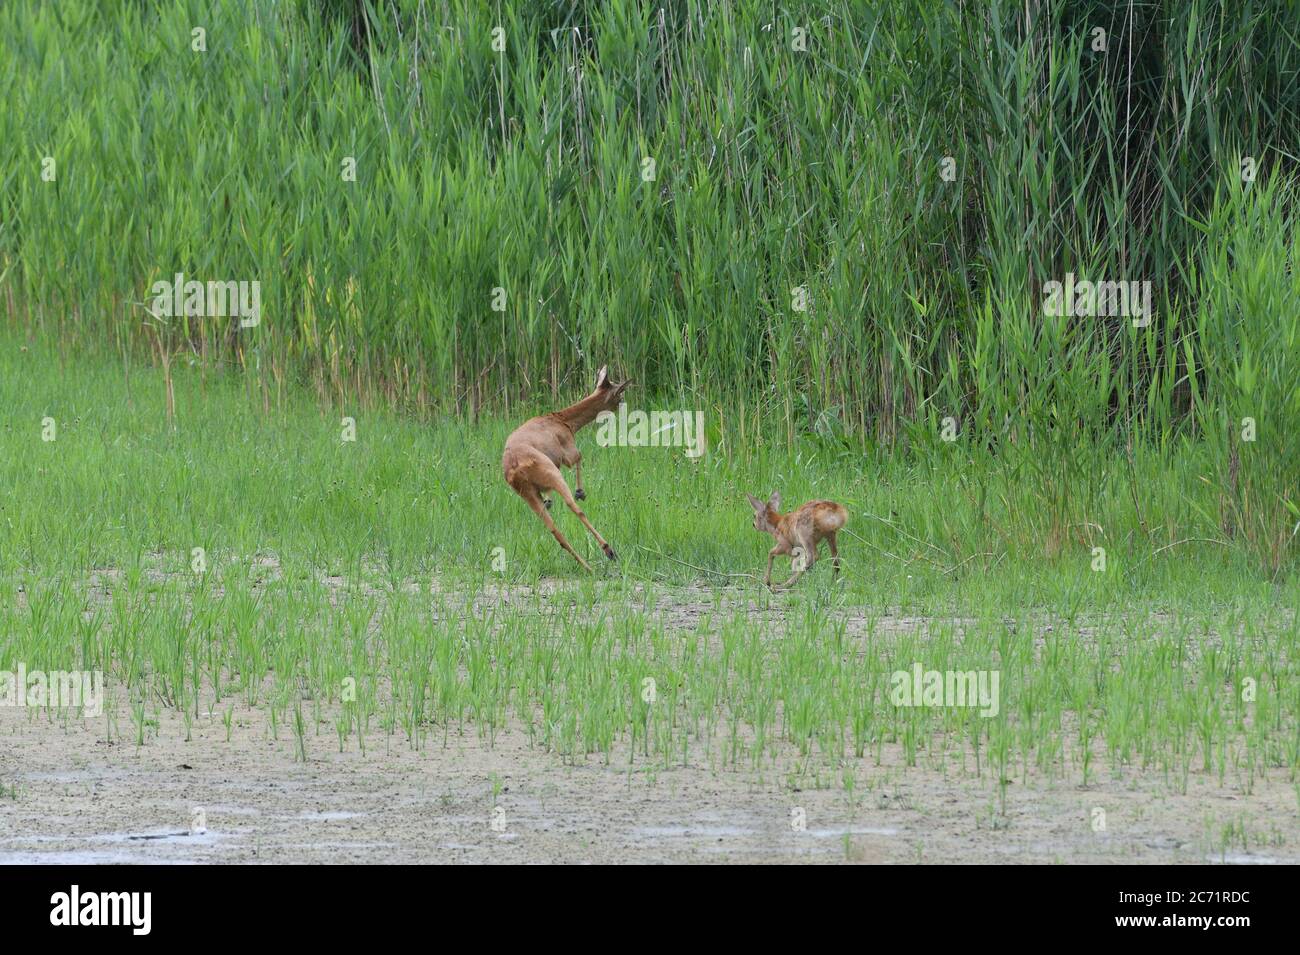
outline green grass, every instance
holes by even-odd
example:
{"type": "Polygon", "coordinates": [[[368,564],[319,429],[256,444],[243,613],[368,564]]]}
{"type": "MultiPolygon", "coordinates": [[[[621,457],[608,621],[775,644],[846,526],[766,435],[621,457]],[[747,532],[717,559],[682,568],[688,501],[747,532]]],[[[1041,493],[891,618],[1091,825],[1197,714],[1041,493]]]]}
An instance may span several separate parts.
{"type": "MultiPolygon", "coordinates": [[[[3,478],[20,492],[4,506],[0,558],[6,566],[67,575],[162,555],[174,570],[188,566],[192,548],[203,547],[211,562],[261,553],[342,573],[377,562],[391,578],[496,575],[509,582],[582,575],[500,477],[500,454],[506,435],[524,417],[424,424],[389,412],[322,405],[296,390],[267,398],[242,376],[187,367],[173,369],[175,418],[168,422],[164,376],[149,365],[122,366],[114,359],[59,352],[45,340],[5,337],[0,392],[5,408],[3,478]],[[356,441],[344,441],[344,416],[355,419],[356,441]],[[504,551],[505,574],[492,571],[494,548],[504,551]],[[56,440],[43,441],[43,419],[53,418],[56,440]]],[[[761,574],[770,538],[753,531],[745,494],[779,490],[789,506],[820,495],[842,501],[852,512],[845,556],[854,571],[838,593],[874,606],[935,608],[971,600],[1023,600],[1039,606],[1099,608],[1118,598],[1138,598],[1169,607],[1285,593],[1295,574],[1262,575],[1245,550],[1219,542],[1208,458],[1193,444],[1174,460],[1139,450],[1132,459],[1080,452],[1091,469],[1073,474],[1069,489],[1081,518],[1068,526],[1040,508],[1039,488],[1020,463],[944,445],[932,459],[849,452],[809,435],[791,452],[714,426],[704,458],[692,461],[681,449],[598,447],[593,426],[582,433],[589,516],[621,553],[619,568],[638,577],[680,583],[712,574],[761,574]],[[1105,572],[1094,571],[1094,547],[1105,549],[1105,572]]],[[[572,541],[593,561],[600,551],[558,500],[553,512],[572,541]]]]}
{"type": "MultiPolygon", "coordinates": [[[[425,747],[469,731],[489,740],[506,726],[571,759],[616,758],[653,769],[693,758],[724,768],[764,770],[779,753],[797,753],[800,777],[828,786],[844,779],[840,760],[878,760],[883,746],[901,745],[908,759],[1008,780],[1032,773],[1085,782],[1099,773],[1141,768],[1185,789],[1189,774],[1208,774],[1249,788],[1261,774],[1296,777],[1296,579],[1262,580],[1239,549],[1187,545],[1162,550],[1135,533],[1128,485],[1105,474],[1094,498],[1098,529],[1073,531],[1050,557],[1037,548],[1032,499],[988,475],[987,526],[951,466],[927,469],[819,450],[721,447],[690,463],[679,449],[598,448],[584,431],[589,515],[623,557],[588,577],[560,549],[500,478],[498,453],[511,421],[423,425],[383,411],[357,415],[357,442],[343,443],[338,413],[292,391],[268,413],[246,377],[186,368],[175,373],[175,421],[166,420],[163,374],[6,337],[0,347],[0,479],[19,490],[0,509],[1,668],[102,668],[120,693],[102,724],[107,735],[145,743],[170,707],[192,720],[223,720],[233,700],[265,708],[304,758],[323,747],[368,746],[394,738],[425,747]],[[793,592],[771,595],[755,579],[707,574],[761,574],[767,540],[752,530],[742,489],[776,486],[793,502],[816,494],[845,500],[853,514],[843,583],[833,584],[824,561],[793,592]],[[987,720],[959,708],[898,708],[888,698],[891,672],[924,668],[1000,671],[1000,714],[987,720]],[[1092,571],[1092,534],[1108,548],[1105,572],[1092,571]],[[42,442],[42,418],[56,419],[57,439],[42,442]],[[193,548],[205,548],[205,572],[193,572],[193,548]],[[505,555],[504,574],[491,566],[495,547],[505,555]],[[655,701],[642,699],[646,678],[655,680],[655,701]]],[[[1178,532],[1195,533],[1195,461],[1183,464],[1180,485],[1138,459],[1147,522],[1187,521],[1178,532]]],[[[555,512],[564,531],[597,559],[573,516],[555,512]]]]}

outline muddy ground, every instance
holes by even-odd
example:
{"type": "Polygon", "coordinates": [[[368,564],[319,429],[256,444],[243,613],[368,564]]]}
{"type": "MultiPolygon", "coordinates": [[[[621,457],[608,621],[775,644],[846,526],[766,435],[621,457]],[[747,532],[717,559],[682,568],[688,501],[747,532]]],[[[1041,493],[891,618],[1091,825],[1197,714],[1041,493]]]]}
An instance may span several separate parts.
{"type": "MultiPolygon", "coordinates": [[[[137,746],[128,709],[121,705],[110,743],[108,718],[74,719],[0,706],[0,863],[430,863],[770,862],[965,863],[1300,863],[1300,822],[1296,790],[1281,767],[1246,791],[1239,781],[1193,773],[1185,791],[1158,770],[1112,774],[1102,759],[1089,785],[1030,773],[1000,788],[987,769],[977,776],[973,760],[906,766],[899,746],[845,764],[856,779],[850,796],[839,767],[810,780],[792,751],[784,765],[732,769],[705,745],[692,745],[688,765],[664,769],[619,752],[575,761],[532,746],[522,729],[501,731],[489,747],[473,730],[412,749],[402,734],[373,733],[363,754],[354,735],[341,753],[329,716],[306,732],[305,762],[290,727],[271,728],[266,710],[236,706],[229,733],[222,717],[227,699],[213,717],[185,725],[170,709],[137,746]],[[194,812],[201,807],[205,831],[194,831],[194,812]]],[[[701,590],[696,601],[679,592],[659,601],[658,614],[670,628],[693,629],[713,605],[714,591],[701,590]]],[[[928,628],[923,617],[872,618],[876,633],[928,628]]],[[[485,594],[486,600],[537,610],[532,591],[485,594]]],[[[92,583],[91,600],[105,600],[119,581],[110,575],[92,583]]],[[[338,600],[347,599],[337,578],[328,578],[338,600]]]]}
{"type": "Polygon", "coordinates": [[[759,771],[711,767],[701,747],[686,768],[627,770],[626,753],[574,762],[530,746],[523,732],[504,732],[491,748],[471,734],[413,751],[400,736],[374,736],[365,755],[352,739],[342,753],[329,723],[308,731],[304,763],[292,732],[282,725],[275,740],[263,710],[237,710],[229,735],[221,717],[194,723],[188,743],[179,717],[171,713],[139,747],[125,725],[127,741],[105,742],[105,718],[61,724],[29,710],[0,708],[0,863],[294,863],[461,862],[484,863],[690,862],[1047,863],[1296,863],[1296,795],[1281,769],[1248,794],[1209,777],[1192,776],[1184,795],[1158,773],[1100,776],[1090,787],[1042,778],[1008,784],[1004,813],[995,780],[959,768],[902,767],[899,751],[852,761],[857,778],[853,806],[838,774],[824,776],[821,788],[793,789],[783,766],[759,771]],[[190,832],[197,807],[203,808],[206,833],[190,832]],[[1093,828],[1097,808],[1105,811],[1104,828],[1093,828]]]}

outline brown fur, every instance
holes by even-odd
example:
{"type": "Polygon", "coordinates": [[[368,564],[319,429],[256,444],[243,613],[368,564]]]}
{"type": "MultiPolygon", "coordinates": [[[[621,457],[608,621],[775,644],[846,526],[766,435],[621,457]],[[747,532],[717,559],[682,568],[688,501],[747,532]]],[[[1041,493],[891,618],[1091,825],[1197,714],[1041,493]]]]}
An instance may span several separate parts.
{"type": "Polygon", "coordinates": [[[575,438],[577,431],[593,421],[600,412],[616,410],[629,381],[614,386],[603,366],[598,373],[595,390],[580,401],[564,409],[528,420],[513,432],[506,441],[502,461],[503,474],[506,481],[536,513],[561,546],[590,572],[590,566],[569,544],[549,514],[551,500],[543,496],[554,491],[576,515],[611,560],[616,558],[615,552],[594,528],[576,501],[587,498],[582,486],[581,457],[575,438]],[[561,466],[575,469],[576,494],[571,492],[560,470],[561,466]]]}
{"type": "Polygon", "coordinates": [[[746,494],[754,510],[754,529],[773,535],[776,545],[769,551],[765,582],[770,588],[773,561],[777,555],[791,555],[794,573],[781,587],[790,587],[806,569],[810,569],[817,561],[817,546],[823,540],[827,541],[831,555],[835,577],[840,573],[840,559],[838,554],[836,533],[847,522],[848,512],[841,504],[826,500],[811,501],[783,515],[779,513],[780,495],[774,491],[767,502],[746,494]]]}

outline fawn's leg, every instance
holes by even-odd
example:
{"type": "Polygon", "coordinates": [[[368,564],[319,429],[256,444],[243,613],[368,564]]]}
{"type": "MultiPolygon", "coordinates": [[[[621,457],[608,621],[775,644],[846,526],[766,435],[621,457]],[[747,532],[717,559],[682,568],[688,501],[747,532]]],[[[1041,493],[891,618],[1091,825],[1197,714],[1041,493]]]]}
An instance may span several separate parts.
{"type": "Polygon", "coordinates": [[[815,546],[809,540],[802,540],[793,548],[792,561],[793,574],[780,588],[787,588],[797,581],[804,571],[812,567],[816,560],[816,553],[815,546]]]}
{"type": "Polygon", "coordinates": [[[794,572],[789,579],[774,589],[784,589],[789,588],[792,584],[796,582],[803,573],[805,569],[798,563],[797,557],[793,562],[794,572]]]}
{"type": "Polygon", "coordinates": [[[577,500],[586,500],[586,495],[583,487],[581,465],[581,455],[579,452],[575,457],[573,465],[575,472],[575,490],[574,495],[577,500]]]}
{"type": "Polygon", "coordinates": [[[550,463],[550,467],[540,467],[534,479],[541,488],[554,490],[575,514],[601,547],[606,556],[611,560],[616,559],[616,554],[610,545],[601,537],[577,503],[573,495],[558,468],[550,463]]]}
{"type": "Polygon", "coordinates": [[[769,552],[766,571],[764,581],[765,586],[771,588],[771,580],[772,568],[774,559],[778,552],[775,548],[769,552]]]}
{"type": "MultiPolygon", "coordinates": [[[[581,566],[590,572],[591,568],[587,563],[572,547],[558,528],[542,501],[538,488],[528,483],[521,488],[515,487],[516,491],[534,511],[552,534],[563,549],[570,553],[581,566]]],[[[551,502],[547,501],[546,506],[551,502]]]]}
{"type": "Polygon", "coordinates": [[[826,538],[828,543],[830,552],[832,556],[833,572],[835,576],[839,575],[841,568],[841,563],[839,558],[835,533],[832,533],[826,538]]]}

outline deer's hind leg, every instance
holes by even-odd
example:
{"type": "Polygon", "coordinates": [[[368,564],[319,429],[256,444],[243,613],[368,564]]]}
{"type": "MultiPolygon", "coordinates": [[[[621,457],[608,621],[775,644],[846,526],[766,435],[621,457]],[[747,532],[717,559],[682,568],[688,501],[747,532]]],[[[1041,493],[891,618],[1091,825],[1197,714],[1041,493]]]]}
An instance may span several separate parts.
{"type": "Polygon", "coordinates": [[[540,490],[554,490],[593,536],[609,559],[616,559],[616,554],[612,548],[596,530],[580,507],[558,468],[552,463],[548,461],[537,469],[532,478],[540,490]]]}
{"type": "Polygon", "coordinates": [[[549,501],[543,502],[538,488],[530,483],[522,483],[518,485],[512,484],[512,488],[518,493],[543,522],[563,549],[570,553],[579,564],[589,572],[592,568],[573,548],[556,525],[548,511],[549,501]]]}

